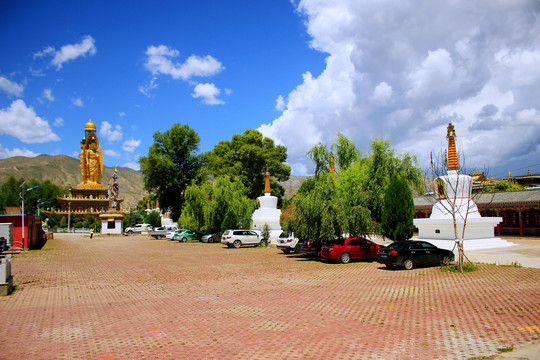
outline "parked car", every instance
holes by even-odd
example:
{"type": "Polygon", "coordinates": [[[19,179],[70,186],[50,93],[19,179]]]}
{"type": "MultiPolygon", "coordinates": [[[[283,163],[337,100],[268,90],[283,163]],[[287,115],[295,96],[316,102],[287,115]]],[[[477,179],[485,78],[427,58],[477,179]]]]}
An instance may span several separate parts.
{"type": "Polygon", "coordinates": [[[175,234],[178,234],[186,230],[184,229],[179,229],[175,230],[171,230],[167,231],[166,235],[165,237],[170,240],[173,240],[175,234]]]}
{"type": "Polygon", "coordinates": [[[202,236],[200,241],[204,243],[215,243],[220,242],[221,236],[221,234],[217,233],[213,233],[215,234],[210,234],[204,235],[202,236]]]}
{"type": "Polygon", "coordinates": [[[387,267],[402,266],[406,269],[409,270],[417,266],[437,266],[442,264],[446,265],[454,260],[454,255],[452,251],[438,248],[430,243],[423,241],[405,241],[395,242],[386,247],[381,249],[376,261],[387,266],[387,267]]]}
{"type": "Polygon", "coordinates": [[[299,242],[298,247],[298,253],[309,256],[320,257],[321,249],[323,245],[329,244],[343,240],[343,237],[339,236],[334,236],[334,238],[330,240],[321,240],[319,241],[307,240],[299,242]]]}
{"type": "Polygon", "coordinates": [[[184,230],[182,231],[177,231],[173,237],[173,240],[177,240],[183,242],[187,242],[188,239],[195,240],[200,240],[201,236],[196,232],[193,230],[184,230]]]}
{"type": "Polygon", "coordinates": [[[148,232],[148,231],[152,230],[152,226],[149,224],[137,224],[132,227],[127,227],[124,232],[124,233],[129,235],[134,234],[140,234],[144,232],[148,232]]]}
{"type": "Polygon", "coordinates": [[[320,255],[323,258],[333,260],[339,260],[343,263],[348,263],[352,260],[363,259],[375,259],[381,248],[381,246],[365,238],[350,238],[346,239],[335,240],[332,244],[323,245],[321,248],[320,255]]]}
{"type": "Polygon", "coordinates": [[[267,241],[263,239],[259,234],[252,230],[243,230],[240,229],[236,230],[228,230],[224,231],[221,239],[221,243],[231,247],[239,248],[244,245],[252,245],[259,246],[257,245],[265,246],[267,245],[267,241]]]}
{"type": "MultiPolygon", "coordinates": [[[[172,233],[178,228],[174,225],[164,225],[166,226],[158,227],[148,231],[148,235],[154,238],[159,239],[160,239],[167,236],[167,234],[172,233]]],[[[171,237],[172,239],[172,234],[171,237]]]]}
{"type": "Polygon", "coordinates": [[[287,236],[282,232],[278,238],[277,242],[276,247],[281,250],[285,253],[287,254],[293,251],[298,254],[298,242],[299,240],[293,236],[287,236]]]}

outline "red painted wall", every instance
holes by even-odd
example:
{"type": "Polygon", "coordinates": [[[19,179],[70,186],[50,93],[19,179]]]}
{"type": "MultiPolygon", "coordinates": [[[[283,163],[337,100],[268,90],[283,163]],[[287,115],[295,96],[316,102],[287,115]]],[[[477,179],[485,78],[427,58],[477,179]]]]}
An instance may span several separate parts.
{"type": "MultiPolygon", "coordinates": [[[[43,236],[41,217],[32,215],[24,215],[25,235],[25,243],[24,249],[38,249],[42,247],[46,241],[46,237],[43,236]]],[[[22,241],[22,233],[21,229],[22,225],[22,219],[21,215],[0,215],[0,223],[13,223],[13,243],[12,248],[23,248],[22,241]]]]}

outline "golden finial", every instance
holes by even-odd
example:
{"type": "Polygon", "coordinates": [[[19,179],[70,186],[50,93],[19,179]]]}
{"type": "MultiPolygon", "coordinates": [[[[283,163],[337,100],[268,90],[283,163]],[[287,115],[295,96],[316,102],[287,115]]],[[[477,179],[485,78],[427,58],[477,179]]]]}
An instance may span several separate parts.
{"type": "Polygon", "coordinates": [[[268,168],[266,169],[265,182],[265,193],[271,193],[270,182],[270,178],[268,168]]]}
{"type": "Polygon", "coordinates": [[[334,174],[337,172],[335,171],[334,158],[332,151],[330,154],[331,159],[330,164],[330,171],[333,175],[334,174]]]}
{"type": "Polygon", "coordinates": [[[450,171],[459,169],[458,159],[456,150],[454,137],[456,136],[455,133],[454,127],[450,122],[447,129],[448,147],[448,166],[447,170],[450,171]]]}

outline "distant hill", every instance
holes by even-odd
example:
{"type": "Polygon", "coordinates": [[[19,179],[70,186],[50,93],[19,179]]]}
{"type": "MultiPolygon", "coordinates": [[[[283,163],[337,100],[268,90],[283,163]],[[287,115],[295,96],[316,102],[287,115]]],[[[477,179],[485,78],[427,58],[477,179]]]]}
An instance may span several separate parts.
{"type": "MultiPolygon", "coordinates": [[[[79,166],[79,159],[63,155],[49,156],[51,155],[40,155],[36,157],[13,157],[5,159],[0,159],[0,183],[5,182],[9,176],[13,175],[17,178],[34,179],[41,181],[48,180],[57,185],[63,187],[75,186],[82,182],[82,178],[79,166]]],[[[118,175],[120,187],[120,196],[125,199],[122,207],[126,209],[134,206],[134,203],[139,201],[148,194],[143,189],[142,173],[126,167],[118,167],[118,175]]],[[[307,176],[291,176],[289,180],[284,182],[279,183],[286,188],[285,197],[290,198],[296,193],[307,176]]],[[[104,166],[103,173],[103,184],[105,188],[115,168],[104,166]]]]}
{"type": "MultiPolygon", "coordinates": [[[[79,165],[79,159],[63,155],[52,156],[48,155],[40,155],[36,157],[13,157],[5,159],[0,159],[0,183],[5,182],[8,177],[12,175],[17,178],[34,179],[41,181],[48,180],[57,185],[63,187],[75,186],[82,182],[82,177],[79,165]]],[[[142,199],[147,194],[143,188],[143,182],[141,173],[132,169],[124,167],[118,167],[118,179],[120,187],[120,197],[124,198],[123,208],[133,207],[135,203],[142,199]]],[[[107,188],[109,179],[114,172],[114,168],[110,167],[104,166],[102,184],[107,188]]]]}
{"type": "Polygon", "coordinates": [[[294,196],[299,189],[301,185],[309,176],[290,176],[289,180],[281,182],[277,182],[286,189],[285,190],[284,198],[290,198],[294,196]]]}

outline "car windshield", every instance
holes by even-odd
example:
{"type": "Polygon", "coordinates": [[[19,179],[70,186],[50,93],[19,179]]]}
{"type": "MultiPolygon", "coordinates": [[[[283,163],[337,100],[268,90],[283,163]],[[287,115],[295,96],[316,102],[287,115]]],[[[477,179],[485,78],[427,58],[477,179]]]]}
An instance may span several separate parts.
{"type": "Polygon", "coordinates": [[[385,249],[393,250],[397,250],[403,247],[406,243],[402,242],[395,242],[391,244],[385,249]]]}

